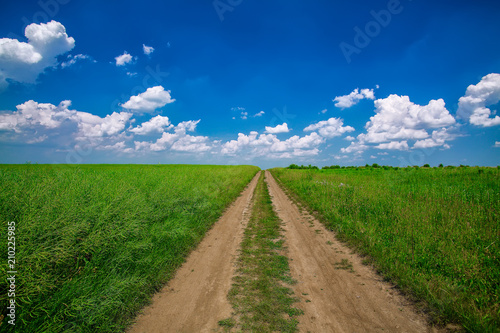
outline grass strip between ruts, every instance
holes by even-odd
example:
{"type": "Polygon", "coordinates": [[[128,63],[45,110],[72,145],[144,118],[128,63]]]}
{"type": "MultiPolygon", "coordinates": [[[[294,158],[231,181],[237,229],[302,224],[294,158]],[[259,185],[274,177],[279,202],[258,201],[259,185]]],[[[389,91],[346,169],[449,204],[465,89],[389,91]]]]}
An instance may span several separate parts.
{"type": "Polygon", "coordinates": [[[290,274],[288,260],[285,254],[284,239],[282,234],[281,221],[273,210],[272,202],[266,185],[264,181],[264,176],[262,172],[254,193],[254,203],[251,217],[243,237],[240,256],[237,262],[237,273],[228,297],[234,309],[233,316],[218,323],[229,331],[233,328],[244,331],[273,332],[277,331],[286,332],[297,332],[298,321],[296,317],[302,314],[302,311],[292,306],[298,299],[293,296],[293,291],[288,287],[295,283],[290,274]]]}

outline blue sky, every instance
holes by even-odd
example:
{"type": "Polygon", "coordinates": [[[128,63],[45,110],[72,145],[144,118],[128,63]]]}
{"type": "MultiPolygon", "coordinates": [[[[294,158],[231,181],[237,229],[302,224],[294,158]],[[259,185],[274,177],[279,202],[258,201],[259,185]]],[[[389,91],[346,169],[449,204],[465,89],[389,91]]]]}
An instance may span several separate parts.
{"type": "Polygon", "coordinates": [[[493,1],[313,1],[250,1],[246,0],[120,1],[43,0],[2,3],[0,13],[0,145],[0,163],[167,163],[252,164],[265,168],[292,164],[337,165],[381,164],[386,165],[461,164],[494,166],[500,164],[500,43],[500,3],[493,1]]]}

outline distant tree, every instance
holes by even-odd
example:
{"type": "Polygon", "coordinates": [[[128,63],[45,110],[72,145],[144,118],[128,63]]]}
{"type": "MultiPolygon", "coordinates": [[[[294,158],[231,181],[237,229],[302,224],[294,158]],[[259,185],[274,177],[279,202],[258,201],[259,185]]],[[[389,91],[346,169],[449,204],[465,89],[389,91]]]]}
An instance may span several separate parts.
{"type": "Polygon", "coordinates": [[[440,165],[439,163],[439,168],[443,168],[444,167],[442,163],[440,165]]]}
{"type": "Polygon", "coordinates": [[[430,168],[430,165],[428,164],[424,164],[423,167],[426,168],[430,168]]]}
{"type": "Polygon", "coordinates": [[[374,168],[379,168],[380,167],[377,163],[373,163],[372,166],[374,168]]]}

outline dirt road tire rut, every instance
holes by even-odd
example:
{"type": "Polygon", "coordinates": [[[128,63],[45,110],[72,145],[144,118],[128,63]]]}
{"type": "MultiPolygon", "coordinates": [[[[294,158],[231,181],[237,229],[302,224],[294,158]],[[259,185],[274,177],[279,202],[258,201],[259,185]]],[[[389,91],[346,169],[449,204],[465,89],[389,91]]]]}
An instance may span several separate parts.
{"type": "Polygon", "coordinates": [[[219,328],[218,321],[231,315],[232,309],[227,299],[227,295],[230,289],[234,272],[234,263],[250,213],[253,193],[260,173],[258,173],[239,197],[227,210],[205,237],[194,252],[193,251],[171,281],[158,293],[153,297],[151,305],[145,308],[137,318],[135,323],[128,331],[129,333],[204,332],[210,332],[219,328]]]}
{"type": "Polygon", "coordinates": [[[278,215],[283,221],[292,277],[299,282],[294,288],[295,294],[302,299],[296,306],[304,311],[304,315],[299,318],[299,328],[301,332],[431,332],[424,319],[415,313],[410,304],[368,267],[362,264],[359,256],[352,254],[350,250],[336,240],[333,233],[310,215],[301,213],[297,207],[283,191],[268,171],[265,172],[272,200],[278,215]]]}

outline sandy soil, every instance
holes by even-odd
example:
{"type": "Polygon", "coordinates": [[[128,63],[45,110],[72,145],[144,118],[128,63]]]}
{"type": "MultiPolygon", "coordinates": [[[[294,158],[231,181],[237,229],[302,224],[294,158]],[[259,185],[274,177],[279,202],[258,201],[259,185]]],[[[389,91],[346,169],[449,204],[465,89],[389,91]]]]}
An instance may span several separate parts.
{"type": "Polygon", "coordinates": [[[257,174],[239,198],[228,208],[224,214],[204,238],[196,250],[192,252],[174,278],[158,293],[153,297],[151,305],[145,308],[137,318],[135,324],[126,332],[133,333],[180,332],[192,333],[197,332],[210,332],[218,329],[218,321],[230,317],[232,308],[227,299],[227,295],[230,289],[234,272],[234,262],[237,257],[244,230],[250,216],[252,197],[259,175],[257,174]]]}
{"type": "MultiPolygon", "coordinates": [[[[301,212],[277,184],[270,173],[265,171],[266,180],[276,210],[283,223],[284,233],[292,277],[299,282],[293,287],[295,294],[300,300],[295,306],[303,310],[305,314],[298,317],[300,332],[428,332],[440,332],[427,325],[425,318],[417,313],[410,303],[391,285],[385,282],[369,267],[362,264],[362,259],[336,240],[334,234],[306,212],[301,212]],[[342,260],[347,261],[352,267],[342,266],[342,260]]],[[[127,333],[184,332],[216,332],[221,331],[217,321],[231,317],[232,309],[227,299],[235,271],[235,264],[245,228],[251,213],[253,193],[259,177],[258,173],[250,184],[207,234],[196,250],[191,253],[186,262],[164,289],[153,297],[152,304],[144,309],[127,333]]]]}
{"type": "Polygon", "coordinates": [[[412,307],[391,285],[386,283],[370,268],[361,263],[361,258],[337,241],[333,233],[325,228],[322,224],[306,213],[301,213],[297,207],[282,190],[267,170],[266,179],[273,202],[279,216],[283,221],[292,277],[299,282],[293,288],[296,295],[301,301],[295,305],[304,311],[305,315],[298,317],[300,332],[432,332],[436,330],[427,326],[426,320],[417,314],[412,307]],[[346,258],[353,268],[341,269],[339,263],[346,258]]]}

